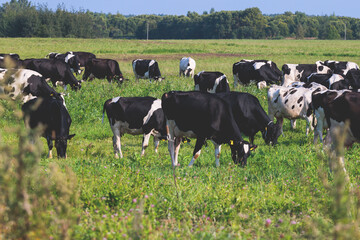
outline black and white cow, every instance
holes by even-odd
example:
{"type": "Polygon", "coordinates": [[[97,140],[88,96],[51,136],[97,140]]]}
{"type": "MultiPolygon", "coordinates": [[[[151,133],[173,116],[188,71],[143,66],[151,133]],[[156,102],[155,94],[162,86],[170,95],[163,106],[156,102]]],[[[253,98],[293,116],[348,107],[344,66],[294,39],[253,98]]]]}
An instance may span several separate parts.
{"type": "Polygon", "coordinates": [[[157,61],[153,60],[149,60],[137,59],[135,60],[133,60],[132,65],[136,80],[140,79],[138,78],[153,79],[159,81],[160,81],[166,78],[161,77],[161,75],[157,61]]]}
{"type": "Polygon", "coordinates": [[[247,159],[250,154],[250,150],[257,148],[242,139],[240,131],[234,119],[230,106],[223,100],[215,94],[211,94],[206,92],[199,92],[195,91],[189,92],[172,91],[162,95],[162,106],[166,119],[168,142],[168,147],[172,162],[173,167],[178,166],[178,154],[182,137],[197,138],[192,159],[188,166],[192,166],[194,162],[199,156],[201,152],[201,148],[204,144],[206,140],[211,140],[215,146],[215,152],[216,166],[219,166],[219,161],[221,144],[229,144],[232,152],[232,159],[237,164],[241,162],[242,166],[246,165],[247,159]]]}
{"type": "Polygon", "coordinates": [[[4,54],[6,53],[2,53],[1,52],[0,57],[4,58],[6,57],[10,57],[12,59],[18,61],[16,60],[20,60],[20,58],[19,54],[14,53],[4,54]]]}
{"type": "Polygon", "coordinates": [[[83,80],[87,80],[89,76],[91,80],[95,77],[99,79],[103,79],[106,78],[110,83],[113,79],[121,83],[124,79],[118,63],[116,60],[110,59],[105,59],[93,58],[88,61],[85,66],[85,71],[83,76],[83,80]]]}
{"type": "Polygon", "coordinates": [[[75,77],[72,73],[68,64],[67,64],[61,60],[57,59],[26,59],[22,61],[22,67],[24,68],[33,70],[39,72],[42,76],[46,78],[50,78],[51,82],[55,86],[57,81],[62,81],[65,85],[69,84],[73,90],[77,90],[81,88],[81,83],[75,77]]]}
{"type": "Polygon", "coordinates": [[[315,82],[320,84],[328,88],[329,89],[339,90],[346,89],[350,89],[350,82],[340,74],[321,74],[313,73],[306,79],[308,79],[307,82],[315,82]]]}
{"type": "Polygon", "coordinates": [[[81,74],[80,64],[79,60],[77,56],[69,52],[68,52],[64,54],[56,53],[50,53],[47,55],[49,58],[50,59],[58,59],[62,60],[69,65],[72,70],[77,74],[81,74]]]}
{"type": "Polygon", "coordinates": [[[21,98],[19,99],[23,102],[26,102],[35,97],[35,96],[40,97],[54,96],[59,98],[60,94],[56,92],[53,88],[51,88],[42,76],[42,75],[34,71],[26,69],[0,69],[0,80],[4,85],[0,86],[0,93],[4,93],[9,95],[13,99],[21,98]]]}
{"type": "MultiPolygon", "coordinates": [[[[77,59],[80,64],[80,67],[84,67],[88,60],[95,58],[97,57],[93,53],[87,52],[76,52],[70,51],[65,54],[71,54],[75,55],[77,59]]],[[[55,58],[56,56],[57,55],[61,53],[52,52],[48,54],[47,57],[51,58],[55,58]]]]}
{"type": "MultiPolygon", "coordinates": [[[[311,83],[305,88],[301,84],[296,87],[291,86],[287,87],[274,85],[269,88],[268,93],[268,114],[270,119],[273,120],[275,116],[278,122],[282,128],[283,122],[283,118],[294,120],[300,118],[307,120],[306,131],[306,135],[308,135],[312,120],[311,96],[313,92],[325,90],[328,89],[320,84],[315,83],[311,83]]],[[[292,121],[292,128],[295,128],[295,121],[292,121]]]]}
{"type": "Polygon", "coordinates": [[[184,77],[189,77],[190,75],[193,79],[196,66],[196,63],[194,59],[190,57],[183,57],[180,61],[179,71],[179,75],[181,78],[182,74],[184,77]]]}
{"type": "Polygon", "coordinates": [[[358,69],[350,69],[347,73],[345,77],[347,78],[349,82],[351,87],[355,90],[360,89],[360,70],[358,69]]]}
{"type": "Polygon", "coordinates": [[[143,134],[142,150],[141,155],[143,156],[149,143],[150,136],[153,135],[154,137],[155,153],[157,150],[160,139],[166,139],[166,123],[164,114],[161,107],[161,100],[151,97],[118,97],[108,100],[104,103],[103,112],[103,119],[105,110],[113,133],[113,145],[116,158],[122,158],[123,156],[121,149],[121,137],[125,133],[136,135],[143,134]]]}
{"type": "Polygon", "coordinates": [[[327,74],[331,74],[332,70],[328,67],[323,65],[318,62],[315,64],[285,64],[282,66],[283,76],[283,82],[282,86],[286,87],[290,85],[294,82],[299,82],[297,81],[305,82],[307,81],[307,77],[314,73],[327,74]]]}
{"type": "Polygon", "coordinates": [[[254,137],[257,132],[261,131],[263,138],[267,144],[271,143],[276,144],[278,138],[281,134],[281,127],[279,123],[275,124],[273,122],[266,113],[262,107],[258,99],[254,96],[248,93],[236,92],[228,92],[226,93],[220,93],[216,95],[221,98],[227,102],[231,107],[233,115],[239,129],[244,135],[249,136],[250,144],[254,144],[254,137]]]}
{"type": "Polygon", "coordinates": [[[46,138],[49,149],[48,157],[52,158],[53,141],[55,140],[55,148],[56,148],[58,157],[65,158],[67,157],[66,151],[67,149],[67,141],[76,135],[75,134],[69,135],[70,126],[72,121],[70,116],[65,106],[64,100],[63,98],[46,97],[42,98],[34,98],[22,105],[22,110],[24,114],[25,125],[33,129],[39,126],[44,126],[42,136],[46,138]]]}
{"type": "Polygon", "coordinates": [[[281,71],[277,67],[277,66],[274,62],[266,60],[246,60],[244,59],[239,62],[233,64],[234,87],[236,87],[238,83],[243,84],[248,84],[253,81],[257,83],[263,83],[263,82],[271,84],[275,84],[280,82],[282,75],[281,71]]]}
{"type": "Polygon", "coordinates": [[[197,74],[194,77],[195,91],[207,92],[212,93],[226,92],[230,92],[230,89],[228,81],[226,75],[220,72],[212,72],[202,71],[197,74]]]}
{"type": "Polygon", "coordinates": [[[327,60],[323,62],[322,61],[318,61],[316,62],[328,67],[336,74],[346,75],[349,70],[354,69],[359,69],[359,66],[355,63],[354,62],[342,61],[327,60]]]}

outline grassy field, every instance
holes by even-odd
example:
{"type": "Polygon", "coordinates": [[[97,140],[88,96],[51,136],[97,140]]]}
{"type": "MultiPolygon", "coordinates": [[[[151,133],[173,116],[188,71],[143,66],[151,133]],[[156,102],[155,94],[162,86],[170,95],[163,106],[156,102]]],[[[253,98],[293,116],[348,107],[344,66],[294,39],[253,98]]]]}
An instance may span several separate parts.
{"type": "MultiPolygon", "coordinates": [[[[215,167],[213,144],[203,147],[201,155],[192,168],[186,167],[191,159],[195,141],[182,145],[179,154],[180,167],[176,168],[176,186],[166,141],[160,143],[159,152],[155,155],[152,142],[143,157],[140,157],[142,136],[125,135],[122,139],[123,159],[115,159],[112,146],[112,132],[106,119],[101,123],[103,102],[112,97],[146,96],[161,97],[163,93],[172,90],[193,90],[193,79],[178,78],[178,67],[181,56],[191,56],[197,61],[196,73],[202,70],[221,71],[227,75],[232,90],[248,92],[258,97],[263,107],[267,111],[266,89],[259,90],[254,86],[233,88],[232,64],[241,59],[270,59],[280,67],[285,63],[313,63],[318,60],[345,60],[360,63],[360,41],[274,40],[180,40],[146,41],[98,39],[11,39],[1,38],[1,52],[16,52],[23,58],[41,58],[50,52],[83,51],[93,52],[100,58],[118,59],[121,70],[128,81],[121,85],[98,79],[91,82],[84,82],[80,91],[66,91],[66,104],[73,121],[69,132],[77,134],[68,144],[68,159],[46,159],[47,147],[43,138],[39,173],[52,180],[50,172],[54,162],[59,166],[63,174],[73,176],[74,186],[66,189],[77,198],[67,204],[68,211],[61,216],[64,220],[68,219],[70,224],[65,228],[70,239],[247,239],[309,238],[321,239],[350,237],[354,239],[359,236],[358,204],[360,147],[356,144],[345,152],[346,166],[351,182],[347,185],[337,175],[329,172],[326,152],[322,150],[322,145],[313,145],[313,133],[305,137],[305,121],[298,121],[296,130],[291,130],[288,119],[284,123],[284,135],[279,137],[279,144],[274,147],[266,145],[258,133],[255,138],[256,150],[248,160],[248,166],[242,168],[232,163],[229,146],[223,146],[219,168],[215,167]],[[158,60],[162,75],[166,77],[165,81],[152,83],[147,80],[135,81],[130,61],[137,58],[153,58],[158,60]]],[[[21,149],[16,128],[23,125],[8,102],[1,100],[3,108],[0,123],[1,146],[11,145],[21,149]]],[[[48,228],[40,224],[37,231],[33,230],[30,235],[45,239],[62,239],[61,234],[55,225],[48,228]]],[[[32,183],[29,192],[36,193],[41,184],[32,183]]],[[[52,195],[61,199],[61,191],[53,190],[52,195]]],[[[44,219],[58,210],[43,212],[44,219]]],[[[6,231],[3,226],[0,230],[0,237],[6,231]]],[[[64,92],[63,88],[57,87],[58,92],[64,92]]],[[[0,177],[0,184],[5,184],[4,179],[0,177]]],[[[0,200],[0,215],[2,209],[0,200]]]]}

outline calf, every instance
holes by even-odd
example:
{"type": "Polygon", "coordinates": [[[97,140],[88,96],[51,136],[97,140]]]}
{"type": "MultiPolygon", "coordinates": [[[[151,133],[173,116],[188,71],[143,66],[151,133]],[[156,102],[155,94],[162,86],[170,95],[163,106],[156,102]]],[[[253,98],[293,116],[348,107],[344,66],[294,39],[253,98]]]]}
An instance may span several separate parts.
{"type": "Polygon", "coordinates": [[[121,136],[125,133],[136,135],[143,134],[142,150],[141,155],[143,156],[148,145],[151,134],[154,138],[155,152],[157,152],[158,145],[161,138],[166,138],[165,118],[161,106],[161,100],[151,97],[118,97],[108,100],[104,103],[103,112],[103,118],[105,110],[108,117],[111,128],[113,132],[113,145],[116,159],[118,158],[120,153],[120,158],[124,157],[121,150],[121,136]]]}
{"type": "Polygon", "coordinates": [[[355,63],[354,62],[342,61],[344,62],[331,60],[327,60],[323,62],[322,61],[318,61],[315,63],[319,64],[318,63],[328,67],[336,74],[346,75],[349,70],[354,69],[359,69],[359,66],[355,63]]]}
{"type": "Polygon", "coordinates": [[[195,60],[190,57],[183,57],[180,61],[180,66],[179,74],[180,78],[183,74],[184,77],[189,77],[190,75],[193,79],[194,77],[194,75],[196,64],[195,60]]]}
{"type": "Polygon", "coordinates": [[[2,69],[0,72],[0,81],[4,84],[0,88],[0,93],[4,93],[9,95],[12,99],[21,98],[21,102],[26,102],[35,97],[44,97],[51,96],[60,97],[60,94],[50,87],[42,76],[42,75],[34,71],[26,69],[7,69],[9,70],[2,69]]]}
{"type": "Polygon", "coordinates": [[[281,127],[279,123],[275,124],[273,122],[266,113],[262,107],[258,99],[254,96],[248,93],[234,92],[229,92],[227,93],[220,93],[216,95],[221,98],[227,102],[231,107],[233,115],[239,129],[244,135],[249,136],[250,144],[254,144],[254,137],[257,132],[261,131],[263,138],[267,144],[271,143],[276,144],[278,138],[281,134],[281,127]]]}
{"type": "Polygon", "coordinates": [[[117,61],[110,59],[105,59],[93,58],[88,61],[85,66],[85,72],[83,76],[83,80],[87,80],[90,75],[90,79],[92,79],[95,77],[101,79],[106,78],[110,83],[113,79],[121,83],[124,79],[118,63],[117,61]]]}
{"type": "MultiPolygon", "coordinates": [[[[272,85],[268,91],[268,114],[271,120],[273,120],[275,116],[282,129],[283,122],[283,118],[287,118],[291,120],[302,118],[307,121],[306,130],[306,135],[308,135],[312,120],[311,115],[312,111],[311,104],[311,96],[312,92],[317,91],[326,90],[326,87],[316,83],[312,83],[306,88],[302,86],[295,87],[289,86],[291,87],[278,86],[272,85]]],[[[295,121],[292,124],[293,129],[295,126],[295,121]]]]}
{"type": "Polygon", "coordinates": [[[202,146],[206,140],[211,140],[215,146],[215,152],[216,166],[219,166],[219,160],[221,145],[226,143],[230,145],[233,160],[236,164],[240,162],[244,167],[250,154],[250,150],[257,148],[242,139],[240,131],[234,119],[230,106],[223,100],[214,94],[194,91],[190,92],[185,92],[172,91],[162,95],[162,106],[166,119],[168,142],[168,147],[172,162],[173,167],[177,166],[178,162],[178,154],[182,137],[197,138],[192,159],[188,166],[192,166],[194,162],[200,155],[202,146]]]}
{"type": "Polygon", "coordinates": [[[320,84],[328,88],[329,89],[340,90],[345,89],[349,89],[350,87],[350,82],[345,78],[341,75],[337,74],[321,74],[313,73],[307,78],[307,82],[315,82],[320,84]]]}
{"type": "Polygon", "coordinates": [[[327,74],[331,74],[332,70],[328,67],[321,64],[317,62],[316,64],[285,64],[282,66],[283,76],[283,82],[282,86],[286,87],[297,81],[306,82],[308,76],[309,76],[313,73],[327,74]]]}
{"type": "Polygon", "coordinates": [[[77,74],[81,74],[80,64],[79,60],[77,56],[69,52],[68,52],[64,54],[56,53],[50,53],[47,55],[49,58],[50,59],[59,59],[63,61],[68,64],[73,71],[77,74]]]}
{"type": "Polygon", "coordinates": [[[158,64],[155,60],[151,60],[135,59],[137,60],[133,60],[132,65],[136,80],[140,79],[138,78],[153,79],[159,81],[166,79],[161,77],[161,74],[159,69],[158,64]]]}
{"type": "Polygon", "coordinates": [[[238,83],[245,84],[249,84],[251,81],[255,81],[256,83],[263,82],[274,84],[280,82],[282,74],[278,68],[277,68],[276,64],[271,61],[263,60],[244,60],[244,59],[239,62],[233,64],[234,87],[236,87],[238,83]]]}
{"type": "Polygon", "coordinates": [[[203,71],[198,73],[198,74],[194,76],[195,90],[196,91],[206,92],[213,93],[226,92],[230,92],[230,89],[228,81],[225,74],[224,74],[220,72],[207,72],[203,71]]]}
{"type": "Polygon", "coordinates": [[[21,62],[23,68],[30,69],[38,72],[46,78],[50,78],[51,82],[55,86],[57,81],[62,81],[65,85],[69,84],[73,90],[77,90],[81,88],[81,84],[75,77],[72,73],[68,64],[67,64],[61,60],[57,59],[26,59],[21,62]]]}
{"type": "Polygon", "coordinates": [[[66,151],[67,149],[67,140],[69,140],[76,135],[75,134],[69,135],[69,131],[71,123],[71,118],[65,106],[63,98],[43,97],[45,98],[35,98],[27,102],[22,106],[22,110],[24,113],[25,125],[33,129],[39,126],[44,126],[42,136],[46,138],[49,150],[48,158],[52,158],[53,140],[55,140],[55,148],[56,148],[58,157],[65,158],[67,157],[66,151]]]}

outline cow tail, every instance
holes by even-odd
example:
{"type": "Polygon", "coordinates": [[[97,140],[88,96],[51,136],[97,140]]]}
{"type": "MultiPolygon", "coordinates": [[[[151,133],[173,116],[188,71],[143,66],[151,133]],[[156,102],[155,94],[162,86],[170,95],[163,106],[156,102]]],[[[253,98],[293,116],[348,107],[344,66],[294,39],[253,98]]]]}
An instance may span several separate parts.
{"type": "Polygon", "coordinates": [[[105,109],[106,103],[105,101],[103,108],[102,122],[102,125],[104,123],[104,119],[105,109]]]}

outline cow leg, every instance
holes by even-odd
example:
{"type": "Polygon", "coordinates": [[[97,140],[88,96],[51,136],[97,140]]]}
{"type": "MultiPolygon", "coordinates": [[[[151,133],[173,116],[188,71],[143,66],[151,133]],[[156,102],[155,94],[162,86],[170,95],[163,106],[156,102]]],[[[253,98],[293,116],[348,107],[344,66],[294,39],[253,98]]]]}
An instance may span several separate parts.
{"type": "Polygon", "coordinates": [[[239,81],[239,79],[237,75],[235,74],[233,75],[234,79],[234,88],[236,88],[239,81]]]}
{"type": "Polygon", "coordinates": [[[312,116],[307,117],[305,118],[306,120],[306,135],[307,137],[311,128],[312,130],[312,116]]]}
{"type": "Polygon", "coordinates": [[[249,136],[249,140],[252,146],[254,142],[254,134],[253,136],[249,136]]]}
{"type": "Polygon", "coordinates": [[[221,152],[221,145],[218,144],[213,141],[211,142],[214,144],[215,152],[215,156],[216,166],[219,167],[220,165],[219,160],[221,152]]]}
{"type": "Polygon", "coordinates": [[[323,125],[322,121],[318,121],[316,126],[314,130],[314,144],[317,144],[317,140],[319,136],[319,138],[321,143],[323,143],[323,138],[322,133],[323,129],[323,125]]]}
{"type": "Polygon", "coordinates": [[[283,135],[283,117],[276,117],[277,121],[276,123],[279,123],[279,125],[281,128],[281,132],[283,135]]]}
{"type": "Polygon", "coordinates": [[[160,142],[159,138],[155,137],[154,136],[153,142],[154,140],[154,150],[157,154],[158,150],[159,142],[160,142]]]}
{"type": "Polygon", "coordinates": [[[290,119],[291,129],[295,129],[296,127],[296,119],[292,119],[291,121],[290,119]]]}
{"type": "Polygon", "coordinates": [[[113,149],[114,147],[115,158],[119,158],[119,154],[121,159],[122,157],[123,159],[123,155],[121,149],[121,134],[119,126],[118,128],[118,123],[115,123],[115,124],[111,126],[113,133],[113,149]]]}
{"type": "Polygon", "coordinates": [[[48,154],[48,158],[52,158],[53,156],[52,157],[53,142],[51,136],[48,136],[46,137],[49,150],[48,154]]]}
{"type": "Polygon", "coordinates": [[[193,153],[193,157],[192,157],[191,161],[188,166],[191,167],[196,159],[200,156],[202,146],[203,146],[205,139],[203,138],[197,138],[197,139],[193,153]]]}
{"type": "Polygon", "coordinates": [[[183,76],[182,75],[182,71],[180,69],[179,71],[179,77],[183,76]]]}
{"type": "Polygon", "coordinates": [[[144,156],[145,150],[148,146],[149,145],[149,141],[151,134],[151,132],[147,134],[144,134],[143,136],[142,149],[141,156],[144,156]]]}

